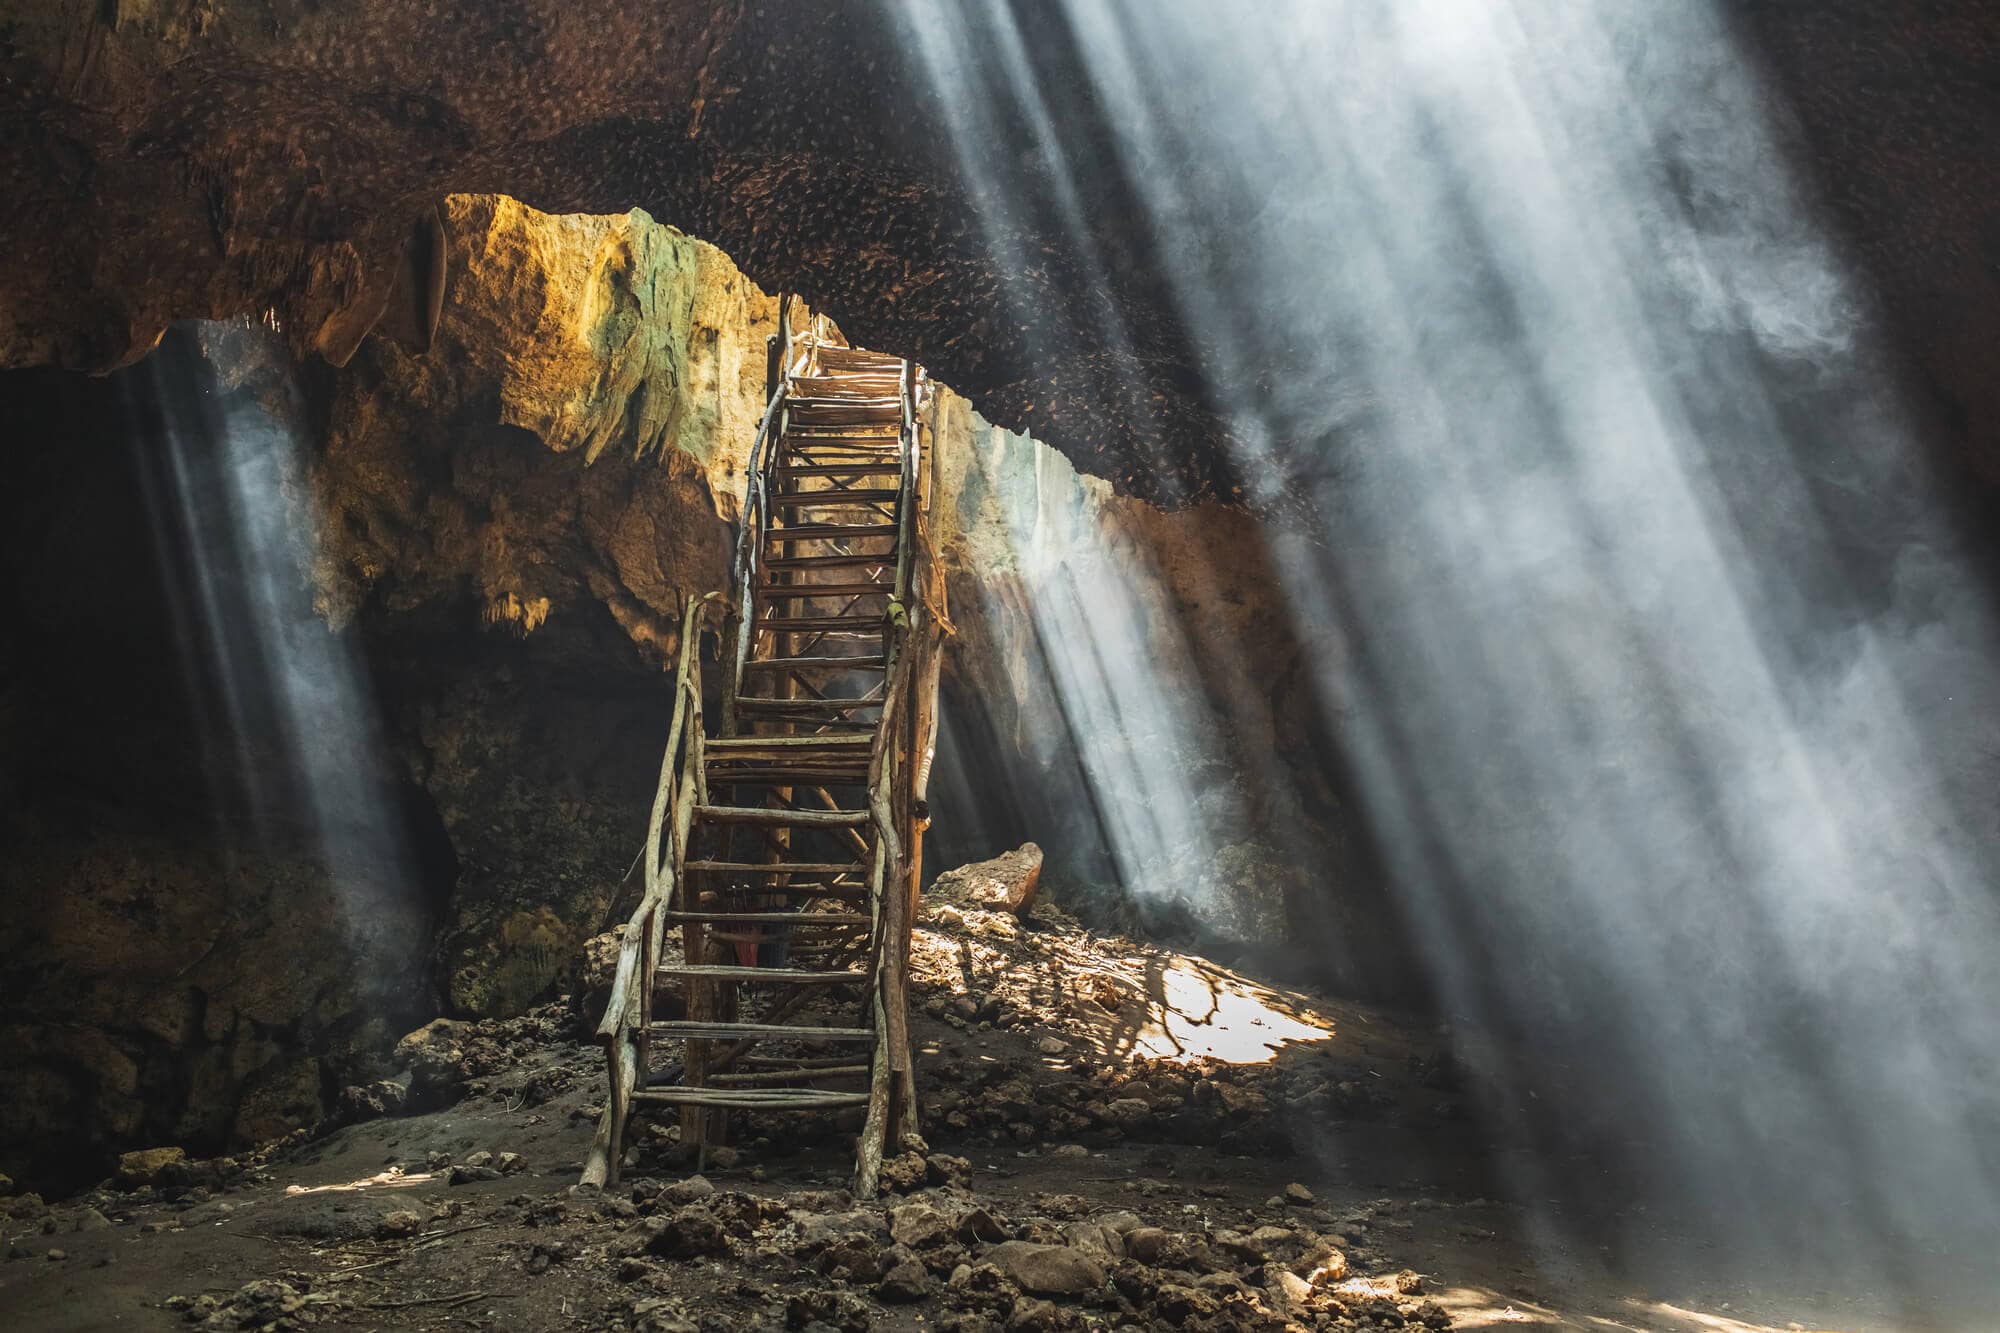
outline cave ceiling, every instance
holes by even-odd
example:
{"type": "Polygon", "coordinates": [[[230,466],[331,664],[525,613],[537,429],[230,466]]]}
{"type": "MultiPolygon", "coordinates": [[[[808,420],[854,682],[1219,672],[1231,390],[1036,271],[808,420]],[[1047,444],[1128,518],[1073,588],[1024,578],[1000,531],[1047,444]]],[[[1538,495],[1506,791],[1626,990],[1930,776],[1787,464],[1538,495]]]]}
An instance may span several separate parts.
{"type": "MultiPolygon", "coordinates": [[[[342,363],[369,332],[422,344],[450,246],[435,209],[447,193],[507,193],[548,212],[621,212],[635,206],[721,246],[765,289],[800,291],[862,343],[916,356],[1003,426],[1030,431],[1131,492],[1166,502],[1237,493],[1226,430],[1206,387],[1235,365],[1234,401],[1256,403],[1306,354],[1280,333],[1189,326],[1176,312],[1174,265],[1148,227],[1108,109],[1095,102],[1060,5],[1022,0],[1008,7],[1066,160],[1053,162],[1005,86],[938,89],[905,47],[883,0],[747,3],[722,0],[514,0],[452,5],[213,0],[78,5],[26,1],[0,11],[0,364],[108,369],[142,356],[175,318],[267,314],[302,352],[342,363]],[[948,96],[981,108],[974,142],[947,132],[948,96]],[[1249,336],[1254,355],[1218,356],[1220,343],[1249,336]]],[[[1732,16],[1794,123],[1802,164],[1890,319],[1912,374],[1974,457],[2000,462],[2000,160],[2000,0],[1732,0],[1732,16]]],[[[1154,167],[1214,187],[1241,165],[1190,158],[1154,167]]],[[[1237,220],[1225,206],[1198,219],[1219,252],[1237,220]]]]}

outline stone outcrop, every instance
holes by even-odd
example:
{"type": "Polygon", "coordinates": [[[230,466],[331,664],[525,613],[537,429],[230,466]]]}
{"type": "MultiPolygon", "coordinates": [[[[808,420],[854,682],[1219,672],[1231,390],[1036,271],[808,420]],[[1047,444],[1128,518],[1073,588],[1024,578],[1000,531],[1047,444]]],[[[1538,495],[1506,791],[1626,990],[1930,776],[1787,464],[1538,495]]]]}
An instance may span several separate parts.
{"type": "Polygon", "coordinates": [[[397,693],[411,702],[399,720],[414,778],[431,797],[462,868],[442,949],[445,993],[455,1012],[515,1013],[543,991],[606,922],[614,889],[638,845],[651,784],[667,701],[657,673],[674,660],[682,599],[725,586],[741,462],[763,410],[766,335],[775,328],[776,305],[718,252],[642,215],[555,218],[499,197],[454,197],[443,206],[447,229],[466,260],[451,272],[435,345],[419,357],[388,340],[372,339],[335,385],[319,478],[329,537],[319,572],[320,596],[409,669],[397,693]],[[441,619],[474,619],[493,629],[485,661],[444,663],[416,647],[441,619]]]}

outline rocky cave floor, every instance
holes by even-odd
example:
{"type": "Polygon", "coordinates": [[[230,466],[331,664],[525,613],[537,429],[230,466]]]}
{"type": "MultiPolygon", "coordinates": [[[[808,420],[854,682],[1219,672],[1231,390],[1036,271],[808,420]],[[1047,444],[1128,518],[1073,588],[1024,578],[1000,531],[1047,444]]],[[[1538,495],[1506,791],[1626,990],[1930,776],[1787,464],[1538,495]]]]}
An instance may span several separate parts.
{"type": "Polygon", "coordinates": [[[514,1020],[434,1025],[404,1043],[411,1114],[391,1114],[404,1086],[350,1090],[345,1126],[302,1132],[243,1157],[193,1163],[172,1150],[129,1156],[120,1179],[51,1206],[26,1193],[0,1201],[8,1256],[0,1268],[0,1326],[23,1329],[1055,1329],[1145,1327],[1228,1330],[1527,1327],[1739,1330],[1804,1327],[1766,1301],[1691,1280],[1669,1305],[1638,1294],[1589,1255],[1529,1248],[1523,1216],[1483,1195],[1483,1156],[1433,1032],[1382,1012],[1266,986],[1188,954],[1089,933],[1052,907],[1031,918],[932,904],[916,937],[915,1001],[928,1144],[887,1164],[893,1188],[876,1202],[850,1196],[852,1126],[820,1116],[737,1120],[731,1146],[689,1162],[673,1126],[649,1126],[616,1188],[601,1192],[575,1184],[605,1087],[601,1052],[579,1041],[579,1008],[566,998],[514,1020]]]}

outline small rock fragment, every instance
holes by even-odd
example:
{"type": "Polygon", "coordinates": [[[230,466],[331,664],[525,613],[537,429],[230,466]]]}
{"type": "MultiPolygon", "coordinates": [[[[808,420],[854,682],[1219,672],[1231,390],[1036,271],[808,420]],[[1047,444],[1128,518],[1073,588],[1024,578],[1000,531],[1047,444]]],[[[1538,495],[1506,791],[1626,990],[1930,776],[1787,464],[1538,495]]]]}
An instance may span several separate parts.
{"type": "Polygon", "coordinates": [[[416,1212],[408,1210],[397,1210],[387,1214],[379,1220],[375,1228],[375,1236],[380,1239],[402,1239],[416,1234],[424,1225],[424,1218],[416,1212]]]}
{"type": "Polygon", "coordinates": [[[163,1173],[186,1162],[185,1150],[176,1146],[140,1150],[122,1154],[119,1159],[118,1180],[122,1188],[132,1188],[156,1183],[163,1173]]]}
{"type": "Polygon", "coordinates": [[[893,1266],[883,1277],[876,1287],[876,1295],[887,1303],[912,1303],[925,1299],[930,1293],[930,1278],[923,1264],[915,1259],[907,1259],[893,1266]]]}

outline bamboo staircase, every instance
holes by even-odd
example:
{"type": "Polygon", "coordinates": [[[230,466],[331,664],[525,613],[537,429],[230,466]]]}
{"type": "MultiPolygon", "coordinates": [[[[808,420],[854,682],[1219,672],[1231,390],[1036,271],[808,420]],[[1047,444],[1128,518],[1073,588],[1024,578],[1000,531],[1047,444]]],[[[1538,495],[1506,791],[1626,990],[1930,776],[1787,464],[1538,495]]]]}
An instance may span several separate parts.
{"type": "Polygon", "coordinates": [[[678,1113],[682,1143],[701,1150],[724,1139],[729,1112],[865,1111],[857,1153],[857,1192],[872,1195],[883,1155],[917,1132],[917,1113],[907,1021],[906,968],[918,884],[945,617],[942,576],[931,558],[928,514],[938,472],[921,413],[928,394],[922,370],[901,359],[852,348],[819,316],[794,334],[788,297],[770,350],[769,405],[753,445],[732,604],[726,606],[720,735],[706,735],[697,646],[723,601],[718,593],[691,602],[684,616],[673,720],[649,827],[644,897],[625,930],[610,1000],[596,1036],[608,1051],[611,1091],[583,1177],[586,1183],[615,1184],[634,1114],[678,1113]],[[656,1000],[683,996],[684,1018],[656,1017],[656,1000]],[[679,931],[680,961],[666,961],[667,930],[679,931]],[[677,1049],[678,1062],[658,1060],[662,1047],[677,1049]]]}

